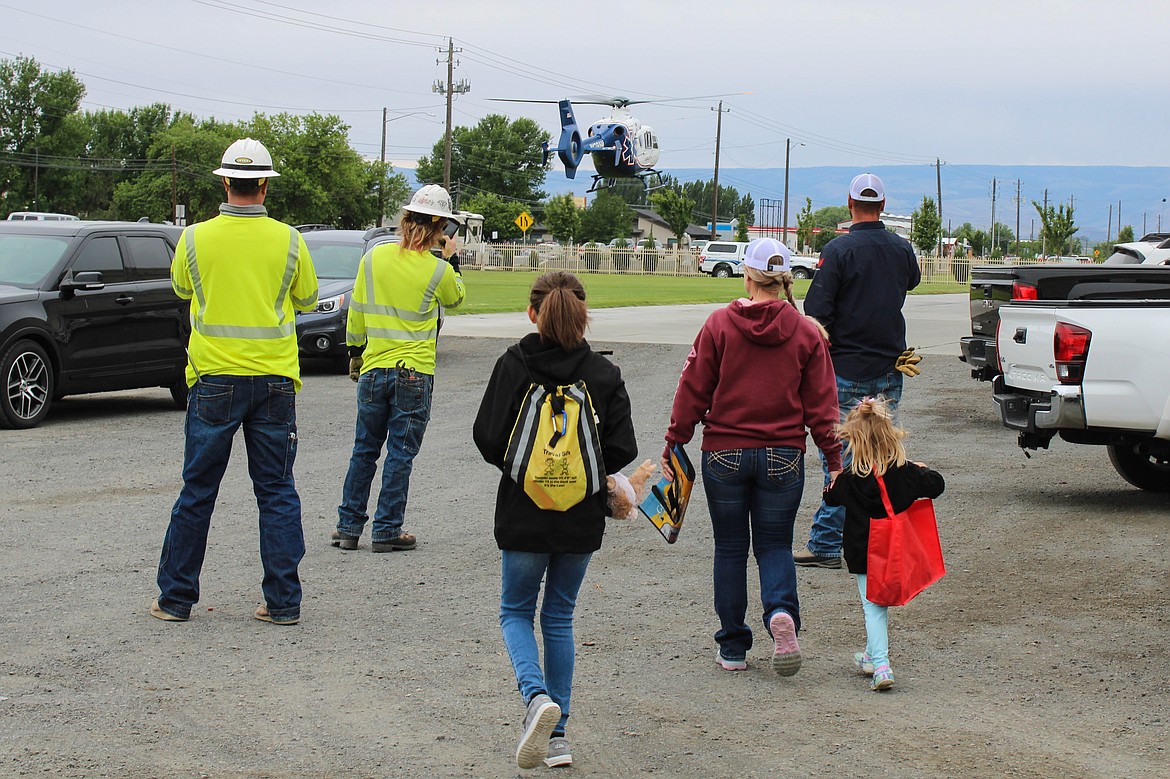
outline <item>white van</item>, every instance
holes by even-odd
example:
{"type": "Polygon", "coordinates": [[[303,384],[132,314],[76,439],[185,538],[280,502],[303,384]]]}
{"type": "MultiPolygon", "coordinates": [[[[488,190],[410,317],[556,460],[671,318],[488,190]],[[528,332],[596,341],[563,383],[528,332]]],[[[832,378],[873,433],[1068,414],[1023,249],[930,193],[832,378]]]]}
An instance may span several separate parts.
{"type": "Polygon", "coordinates": [[[9,213],[7,220],[14,221],[79,221],[79,217],[74,215],[46,212],[23,211],[9,213]]]}
{"type": "MultiPolygon", "coordinates": [[[[724,241],[713,241],[705,246],[699,253],[699,270],[714,277],[724,278],[743,275],[743,261],[747,242],[724,241]]],[[[817,267],[817,258],[791,256],[790,271],[794,279],[810,279],[815,275],[817,267]]]]}

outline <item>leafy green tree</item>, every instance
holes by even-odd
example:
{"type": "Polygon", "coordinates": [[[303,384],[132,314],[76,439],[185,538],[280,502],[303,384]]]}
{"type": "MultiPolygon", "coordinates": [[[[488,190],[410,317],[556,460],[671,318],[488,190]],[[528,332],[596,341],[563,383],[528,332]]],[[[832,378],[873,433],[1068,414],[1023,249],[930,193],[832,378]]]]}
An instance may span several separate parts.
{"type": "Polygon", "coordinates": [[[252,136],[264,143],[273,155],[275,165],[281,176],[269,184],[273,202],[268,209],[272,217],[292,223],[321,222],[347,229],[358,229],[376,224],[379,209],[376,171],[348,144],[348,126],[336,115],[312,114],[303,116],[283,113],[272,116],[255,115],[248,129],[252,136]]]}
{"type": "Polygon", "coordinates": [[[815,226],[823,229],[827,228],[835,231],[838,224],[851,219],[851,215],[847,206],[827,206],[816,210],[813,214],[813,218],[815,226]]]}
{"type": "Polygon", "coordinates": [[[1040,234],[1044,252],[1049,256],[1066,255],[1070,253],[1070,240],[1077,230],[1074,219],[1074,208],[1070,205],[1060,204],[1055,206],[1050,203],[1045,206],[1033,199],[1033,205],[1040,217],[1042,222],[1040,234]]]}
{"type": "Polygon", "coordinates": [[[749,240],[749,233],[748,231],[749,223],[737,217],[737,222],[734,234],[734,240],[738,242],[745,242],[749,240]]]}
{"type": "Polygon", "coordinates": [[[563,194],[555,197],[550,198],[544,209],[543,222],[556,240],[565,243],[570,242],[573,238],[581,235],[581,225],[582,219],[581,212],[570,194],[563,194]]]}
{"type": "Polygon", "coordinates": [[[924,196],[919,208],[914,212],[912,218],[911,241],[923,254],[936,254],[941,230],[941,219],[934,199],[928,196],[924,196]]]}
{"type": "Polygon", "coordinates": [[[665,188],[652,193],[650,198],[658,214],[664,219],[674,235],[679,246],[683,246],[683,238],[687,228],[691,222],[695,206],[694,201],[682,194],[678,190],[665,188]]]}
{"type": "MultiPolygon", "coordinates": [[[[117,219],[136,220],[145,216],[156,222],[171,219],[172,183],[171,163],[172,149],[178,166],[177,185],[177,202],[186,206],[188,224],[215,217],[224,198],[222,182],[209,172],[217,167],[227,146],[246,134],[243,126],[235,123],[222,123],[215,120],[197,120],[189,115],[180,115],[171,126],[156,135],[147,152],[146,159],[154,164],[133,177],[120,182],[114,188],[112,209],[117,219]]],[[[270,195],[273,205],[278,198],[279,187],[273,184],[270,195]]]]}
{"type": "Polygon", "coordinates": [[[814,229],[816,225],[812,207],[812,203],[811,198],[806,197],[806,204],[796,216],[796,228],[798,244],[801,250],[805,250],[813,244],[814,229]]]}
{"type": "Polygon", "coordinates": [[[523,237],[523,233],[515,223],[515,219],[527,209],[523,202],[506,200],[495,193],[483,192],[466,199],[462,205],[462,210],[482,214],[484,218],[484,235],[490,237],[494,232],[498,240],[507,241],[518,241],[523,237]]]}
{"type": "Polygon", "coordinates": [[[820,228],[819,232],[815,233],[813,240],[813,249],[815,253],[819,254],[824,248],[826,244],[836,237],[835,227],[831,228],[820,228]]]}
{"type": "Polygon", "coordinates": [[[1008,225],[1001,222],[996,222],[993,231],[989,231],[989,239],[993,256],[1000,256],[1012,252],[1015,247],[1015,237],[1012,228],[1008,225]],[[993,234],[995,239],[990,238],[993,234]]]}
{"type": "Polygon", "coordinates": [[[1117,236],[1116,243],[1127,243],[1135,241],[1133,225],[1126,225],[1120,229],[1117,236]]]}
{"type": "Polygon", "coordinates": [[[0,202],[1,217],[14,210],[53,210],[57,208],[55,194],[67,165],[61,147],[68,139],[56,137],[67,118],[78,109],[85,92],[84,86],[71,71],[52,72],[42,67],[35,59],[19,56],[14,59],[0,59],[0,187],[5,196],[0,202]]]}
{"type": "MultiPolygon", "coordinates": [[[[545,194],[541,189],[547,168],[542,162],[542,144],[552,137],[531,119],[521,118],[511,122],[502,114],[489,114],[473,127],[457,126],[452,130],[451,187],[462,193],[490,192],[509,198],[531,202],[544,199],[545,194]]],[[[445,146],[444,139],[440,137],[429,156],[420,158],[415,176],[420,183],[443,183],[443,175],[445,146]]]]}
{"type": "Polygon", "coordinates": [[[603,191],[592,201],[582,215],[581,236],[582,240],[606,242],[614,238],[628,238],[635,216],[631,208],[618,196],[603,191]]]}
{"type": "MultiPolygon", "coordinates": [[[[718,216],[722,222],[736,217],[742,221],[752,222],[755,210],[754,201],[750,194],[741,196],[735,187],[719,185],[718,216]]],[[[705,216],[705,221],[710,222],[710,212],[714,191],[713,180],[697,180],[682,184],[672,183],[670,186],[695,202],[697,212],[705,216]]]]}

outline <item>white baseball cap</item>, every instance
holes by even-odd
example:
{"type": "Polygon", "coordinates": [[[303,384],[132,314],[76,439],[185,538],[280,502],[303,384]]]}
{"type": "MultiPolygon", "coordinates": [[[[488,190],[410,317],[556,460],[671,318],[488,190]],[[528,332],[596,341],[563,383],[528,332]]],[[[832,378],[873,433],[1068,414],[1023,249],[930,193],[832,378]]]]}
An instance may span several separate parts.
{"type": "Polygon", "coordinates": [[[789,271],[791,255],[790,250],[782,243],[772,238],[756,238],[750,242],[745,250],[744,261],[745,266],[761,271],[772,272],[789,271]]]}
{"type": "Polygon", "coordinates": [[[852,181],[849,190],[849,197],[855,201],[870,202],[881,202],[885,201],[884,185],[879,177],[870,173],[858,174],[852,181]],[[870,190],[874,194],[864,194],[870,190]]]}

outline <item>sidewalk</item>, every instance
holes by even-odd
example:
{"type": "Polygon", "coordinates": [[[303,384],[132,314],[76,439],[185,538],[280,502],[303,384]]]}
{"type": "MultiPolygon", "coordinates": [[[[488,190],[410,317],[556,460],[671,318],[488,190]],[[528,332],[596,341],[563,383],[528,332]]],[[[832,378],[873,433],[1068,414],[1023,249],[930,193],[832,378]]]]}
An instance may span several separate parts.
{"type": "MultiPolygon", "coordinates": [[[[587,336],[593,341],[627,343],[690,344],[706,318],[724,304],[697,304],[689,305],[595,309],[590,311],[591,323],[587,336]]],[[[908,295],[904,311],[907,322],[907,343],[923,354],[959,355],[959,338],[970,333],[968,296],[964,294],[908,295]]],[[[495,314],[453,315],[446,317],[443,328],[443,335],[518,339],[535,328],[524,312],[495,314]]]]}

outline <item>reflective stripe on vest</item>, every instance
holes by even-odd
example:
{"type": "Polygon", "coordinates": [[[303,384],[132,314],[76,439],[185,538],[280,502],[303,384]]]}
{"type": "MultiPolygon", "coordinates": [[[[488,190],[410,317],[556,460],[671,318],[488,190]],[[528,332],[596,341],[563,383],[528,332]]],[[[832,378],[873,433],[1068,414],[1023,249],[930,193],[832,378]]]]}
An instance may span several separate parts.
{"type": "MultiPolygon", "coordinates": [[[[284,338],[295,333],[295,319],[285,322],[284,302],[289,292],[299,256],[299,235],[295,228],[290,226],[291,238],[283,276],[276,300],[275,311],[280,324],[276,326],[251,326],[208,324],[203,321],[203,313],[206,307],[206,301],[196,258],[195,229],[188,230],[187,241],[187,261],[193,288],[192,293],[198,303],[198,310],[193,317],[193,328],[205,337],[219,337],[253,339],[277,339],[284,338]]],[[[315,294],[313,299],[303,305],[308,305],[315,301],[315,294]]]]}

